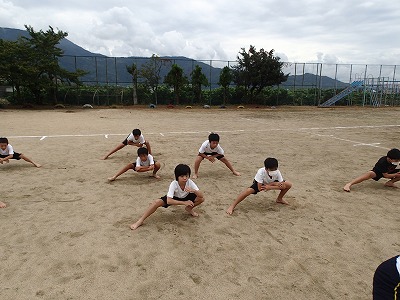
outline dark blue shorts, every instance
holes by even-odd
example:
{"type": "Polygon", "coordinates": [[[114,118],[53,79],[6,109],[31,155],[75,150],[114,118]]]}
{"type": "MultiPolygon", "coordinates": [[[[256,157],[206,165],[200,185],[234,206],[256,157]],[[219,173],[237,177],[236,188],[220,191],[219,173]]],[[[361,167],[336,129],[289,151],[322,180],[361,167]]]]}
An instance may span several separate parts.
{"type": "MultiPolygon", "coordinates": [[[[183,201],[194,201],[196,198],[197,197],[195,193],[190,193],[184,198],[179,198],[174,196],[173,198],[174,200],[183,201]]],[[[167,195],[164,196],[160,198],[160,199],[164,201],[164,203],[163,207],[167,208],[167,207],[171,205],[167,204],[167,195]]]]}
{"type": "MultiPolygon", "coordinates": [[[[201,153],[206,155],[208,156],[212,156],[218,154],[216,157],[219,161],[221,159],[225,156],[221,154],[219,154],[216,152],[209,153],[205,152],[206,153],[201,153]]],[[[201,155],[199,152],[198,156],[202,156],[201,155]]]]}
{"type": "MultiPolygon", "coordinates": [[[[10,159],[14,159],[19,160],[21,159],[20,155],[21,157],[21,153],[14,152],[13,157],[10,159]]],[[[6,157],[10,155],[0,155],[1,158],[5,158],[6,157]]]]}
{"type": "MultiPolygon", "coordinates": [[[[256,180],[253,180],[253,184],[248,188],[252,188],[255,192],[252,194],[256,194],[261,191],[258,190],[258,184],[256,180]]],[[[274,181],[277,182],[279,181],[274,181]]]]}

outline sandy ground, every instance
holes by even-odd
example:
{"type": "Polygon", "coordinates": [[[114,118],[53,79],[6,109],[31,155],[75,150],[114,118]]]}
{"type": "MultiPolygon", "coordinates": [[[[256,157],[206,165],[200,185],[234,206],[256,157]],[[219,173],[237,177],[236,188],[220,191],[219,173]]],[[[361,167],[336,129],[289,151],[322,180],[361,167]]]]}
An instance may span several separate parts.
{"type": "Polygon", "coordinates": [[[400,252],[399,190],[383,187],[384,179],[377,182],[371,180],[354,186],[351,193],[342,192],[342,186],[351,179],[371,169],[375,162],[391,148],[399,146],[399,108],[310,108],[232,109],[156,109],[142,108],[40,111],[0,110],[1,128],[0,135],[9,137],[10,145],[44,166],[38,169],[22,160],[0,165],[2,200],[8,207],[0,210],[1,237],[0,250],[0,299],[319,299],[371,299],[373,272],[380,263],[400,252]],[[166,194],[170,182],[174,179],[173,170],[178,163],[188,163],[192,168],[199,147],[211,131],[219,133],[226,156],[243,176],[235,177],[220,161],[213,164],[206,161],[201,164],[199,178],[194,180],[205,195],[206,201],[196,209],[201,214],[197,218],[189,216],[182,207],[159,208],[136,232],[129,229],[129,225],[138,219],[151,201],[166,194]],[[278,192],[272,191],[251,196],[238,205],[233,215],[229,216],[224,212],[238,194],[251,184],[256,172],[267,156],[279,159],[281,173],[294,184],[286,198],[290,207],[274,203],[278,192]],[[152,146],[155,159],[161,162],[160,181],[149,177],[147,173],[127,172],[111,184],[106,180],[126,164],[135,160],[137,147],[127,146],[104,161],[99,159],[120,142],[133,128],[140,128],[152,146]]]}

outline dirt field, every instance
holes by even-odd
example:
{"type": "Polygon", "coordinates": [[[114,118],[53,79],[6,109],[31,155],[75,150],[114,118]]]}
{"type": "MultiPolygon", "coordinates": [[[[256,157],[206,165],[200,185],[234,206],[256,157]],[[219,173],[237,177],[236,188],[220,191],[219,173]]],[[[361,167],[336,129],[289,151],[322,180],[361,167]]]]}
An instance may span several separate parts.
{"type": "Polygon", "coordinates": [[[364,182],[353,187],[349,194],[342,190],[345,183],[372,168],[376,161],[391,148],[399,148],[400,108],[310,108],[232,109],[152,109],[146,108],[28,111],[0,110],[1,125],[0,136],[7,136],[15,151],[21,152],[44,166],[38,169],[21,160],[0,165],[2,200],[8,206],[0,211],[1,236],[0,251],[0,299],[313,299],[372,299],[372,274],[381,262],[400,253],[399,208],[400,190],[383,187],[385,180],[364,182]],[[194,180],[205,195],[206,201],[196,209],[201,214],[197,218],[189,216],[181,206],[160,208],[135,231],[129,229],[153,200],[166,194],[170,182],[174,179],[173,170],[178,163],[188,163],[192,168],[200,146],[211,131],[219,133],[226,156],[242,176],[234,176],[220,161],[213,164],[205,161],[201,164],[199,178],[194,180]],[[252,183],[254,176],[266,157],[277,157],[283,177],[294,184],[286,198],[290,207],[274,203],[278,192],[272,191],[250,196],[238,205],[231,217],[224,212],[238,194],[252,183]],[[156,180],[145,173],[127,172],[110,184],[107,179],[128,163],[136,159],[136,147],[127,146],[106,160],[99,159],[124,139],[133,128],[140,128],[146,139],[150,141],[155,159],[161,162],[160,179],[156,180]]]}

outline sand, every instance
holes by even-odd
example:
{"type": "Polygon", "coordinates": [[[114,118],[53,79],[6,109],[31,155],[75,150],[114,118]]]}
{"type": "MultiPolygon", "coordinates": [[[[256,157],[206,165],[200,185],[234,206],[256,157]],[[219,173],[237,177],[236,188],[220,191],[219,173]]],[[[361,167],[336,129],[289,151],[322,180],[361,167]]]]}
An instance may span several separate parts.
{"type": "Polygon", "coordinates": [[[139,108],[130,107],[120,109],[0,110],[1,128],[0,135],[8,137],[13,148],[44,166],[37,168],[22,160],[0,165],[2,200],[8,206],[0,211],[1,236],[0,251],[0,299],[372,299],[372,274],[381,262],[400,253],[399,208],[400,190],[382,186],[386,180],[364,182],[353,187],[349,194],[341,189],[351,179],[371,169],[375,162],[391,148],[399,146],[400,123],[398,119],[400,108],[259,108],[229,109],[139,108]],[[202,162],[196,183],[205,195],[205,202],[196,208],[201,216],[192,218],[181,206],[159,209],[134,232],[128,226],[136,221],[152,201],[166,194],[170,182],[174,179],[173,170],[178,163],[193,165],[198,149],[211,131],[219,133],[226,156],[241,175],[235,176],[220,162],[202,162]],[[277,157],[283,177],[294,184],[285,198],[291,206],[274,203],[278,192],[272,191],[251,196],[238,205],[231,217],[224,212],[238,194],[251,184],[257,170],[262,167],[265,157],[277,157]],[[140,128],[152,147],[155,159],[161,162],[160,180],[153,179],[146,173],[127,172],[110,184],[107,179],[128,163],[135,161],[137,147],[127,146],[106,160],[99,159],[124,139],[133,128],[140,128]]]}

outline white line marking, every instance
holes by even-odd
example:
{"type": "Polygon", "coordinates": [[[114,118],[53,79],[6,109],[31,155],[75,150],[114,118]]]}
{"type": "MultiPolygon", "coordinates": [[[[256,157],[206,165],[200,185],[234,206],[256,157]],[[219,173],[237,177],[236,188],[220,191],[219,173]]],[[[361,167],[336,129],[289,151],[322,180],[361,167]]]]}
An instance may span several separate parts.
{"type": "Polygon", "coordinates": [[[357,144],[352,145],[354,146],[374,146],[382,144],[380,143],[361,143],[357,144]]]}
{"type": "MultiPolygon", "coordinates": [[[[350,129],[375,128],[381,128],[400,127],[400,125],[361,125],[359,126],[353,126],[317,127],[289,128],[271,128],[259,130],[250,129],[248,130],[239,129],[235,130],[218,130],[212,131],[219,133],[229,133],[233,134],[247,132],[262,132],[281,131],[304,132],[309,130],[350,129]]],[[[104,136],[107,138],[110,136],[126,136],[126,133],[116,134],[103,134],[86,134],[52,135],[45,135],[17,136],[7,136],[10,138],[39,138],[42,140],[46,138],[83,137],[91,137],[104,136]]],[[[159,134],[163,136],[171,134],[173,135],[178,134],[197,134],[212,133],[209,131],[188,131],[184,132],[178,131],[171,131],[173,132],[155,133],[146,133],[146,135],[150,135],[159,134]]],[[[321,136],[329,137],[335,139],[352,143],[358,145],[366,145],[379,148],[388,149],[383,147],[377,146],[379,144],[367,144],[360,142],[339,138],[332,135],[324,135],[313,133],[311,133],[316,135],[321,136]]]]}
{"type": "Polygon", "coordinates": [[[376,146],[381,144],[379,143],[364,143],[347,139],[335,137],[334,135],[328,135],[318,134],[310,133],[316,136],[327,137],[338,140],[352,143],[354,147],[355,146],[368,146],[390,150],[390,148],[389,148],[378,146],[376,146]]]}
{"type": "Polygon", "coordinates": [[[160,133],[161,136],[166,136],[162,133],[160,133]]]}

